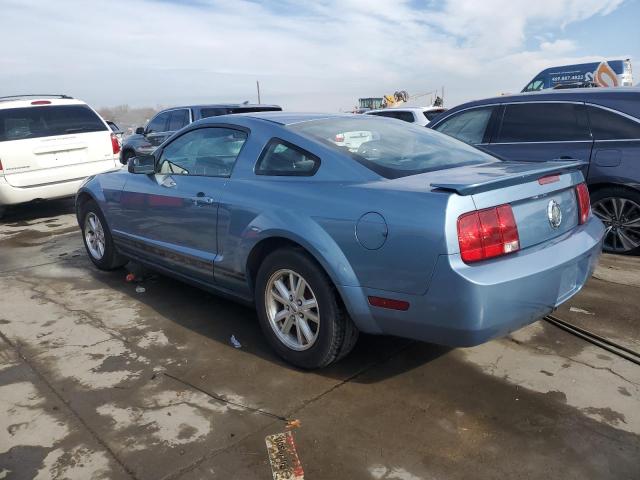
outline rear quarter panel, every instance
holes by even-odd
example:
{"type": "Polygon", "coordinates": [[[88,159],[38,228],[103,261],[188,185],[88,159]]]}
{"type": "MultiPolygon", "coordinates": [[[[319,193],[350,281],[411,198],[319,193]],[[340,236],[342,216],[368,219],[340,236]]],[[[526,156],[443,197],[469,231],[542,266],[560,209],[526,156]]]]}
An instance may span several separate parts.
{"type": "Polygon", "coordinates": [[[256,129],[254,124],[249,140],[243,150],[221,200],[218,219],[218,233],[220,257],[215,269],[216,282],[224,286],[246,284],[248,254],[257,243],[269,237],[284,237],[300,243],[314,255],[337,285],[362,286],[384,290],[416,294],[425,292],[438,255],[447,251],[444,227],[449,194],[431,192],[425,180],[399,179],[395,181],[383,180],[351,159],[279,127],[256,129]],[[314,177],[276,177],[255,175],[254,166],[262,148],[273,136],[282,138],[309,150],[321,158],[322,165],[314,177]],[[388,232],[384,245],[374,250],[363,247],[356,238],[356,226],[360,217],[369,212],[377,212],[385,219],[388,232]]]}

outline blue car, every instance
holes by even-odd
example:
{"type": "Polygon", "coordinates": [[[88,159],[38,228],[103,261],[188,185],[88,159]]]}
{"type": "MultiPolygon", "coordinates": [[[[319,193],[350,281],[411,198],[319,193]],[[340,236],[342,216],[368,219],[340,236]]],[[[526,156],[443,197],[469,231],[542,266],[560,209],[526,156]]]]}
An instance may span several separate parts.
{"type": "Polygon", "coordinates": [[[557,161],[537,163],[505,162],[440,133],[391,119],[358,115],[296,114],[279,112],[222,116],[198,121],[177,132],[149,156],[134,157],[125,168],[93,176],[81,186],[76,200],[77,216],[89,258],[99,269],[114,270],[131,259],[187,282],[256,307],[261,328],[275,351],[288,362],[303,368],[321,368],[345,356],[353,348],[359,333],[388,334],[453,346],[476,345],[534,322],[579,291],[594,269],[601,250],[604,226],[590,211],[588,192],[580,169],[581,161],[557,161]]]}
{"type": "Polygon", "coordinates": [[[585,161],[582,171],[589,187],[593,211],[605,224],[607,231],[604,242],[605,251],[621,254],[640,254],[640,89],[630,87],[556,90],[496,97],[462,104],[440,115],[430,123],[429,127],[508,160],[540,162],[556,159],[571,159],[585,161]]]}

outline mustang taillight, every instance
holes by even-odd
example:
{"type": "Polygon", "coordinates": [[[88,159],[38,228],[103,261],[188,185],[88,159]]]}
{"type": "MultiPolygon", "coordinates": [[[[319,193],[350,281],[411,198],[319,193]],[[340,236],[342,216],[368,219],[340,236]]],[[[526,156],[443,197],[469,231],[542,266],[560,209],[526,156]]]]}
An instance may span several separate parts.
{"type": "Polygon", "coordinates": [[[586,183],[581,183],[576,186],[576,194],[578,202],[579,212],[579,224],[584,224],[588,220],[590,213],[590,198],[588,189],[586,183]]]}
{"type": "Polygon", "coordinates": [[[506,204],[499,206],[467,213],[460,216],[457,223],[458,238],[462,260],[467,263],[474,262],[500,256],[517,251],[520,247],[517,227],[511,206],[506,204]]]}
{"type": "Polygon", "coordinates": [[[111,140],[112,150],[114,155],[119,153],[120,151],[120,144],[117,137],[114,133],[111,133],[111,140]]]}

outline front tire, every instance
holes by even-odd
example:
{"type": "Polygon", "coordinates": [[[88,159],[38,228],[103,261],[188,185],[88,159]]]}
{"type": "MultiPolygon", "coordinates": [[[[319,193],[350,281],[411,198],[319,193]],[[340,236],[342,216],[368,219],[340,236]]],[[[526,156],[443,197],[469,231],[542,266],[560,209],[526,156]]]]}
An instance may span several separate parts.
{"type": "Polygon", "coordinates": [[[627,254],[640,254],[640,192],[620,187],[607,187],[594,192],[591,196],[592,212],[604,223],[607,228],[603,245],[603,250],[610,253],[627,254]]]}
{"type": "Polygon", "coordinates": [[[125,265],[129,261],[116,252],[111,234],[103,214],[95,201],[89,200],[81,206],[80,213],[83,241],[89,257],[97,268],[108,271],[116,269],[125,265]]]}
{"type": "Polygon", "coordinates": [[[296,366],[306,369],[322,368],[344,357],[353,347],[357,338],[357,329],[346,313],[334,285],[319,265],[301,249],[288,248],[275,251],[266,257],[259,269],[256,281],[255,302],[261,327],[272,348],[286,361],[296,366]]]}

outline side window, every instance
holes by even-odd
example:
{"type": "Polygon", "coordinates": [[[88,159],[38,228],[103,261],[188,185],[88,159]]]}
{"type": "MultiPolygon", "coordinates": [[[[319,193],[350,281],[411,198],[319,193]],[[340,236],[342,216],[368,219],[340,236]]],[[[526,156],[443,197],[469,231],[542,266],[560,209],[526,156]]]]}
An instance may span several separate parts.
{"type": "Polygon", "coordinates": [[[599,140],[634,139],[640,139],[640,121],[635,121],[613,112],[596,107],[589,106],[588,109],[589,118],[594,139],[599,140]]]}
{"type": "Polygon", "coordinates": [[[242,131],[227,128],[209,127],[190,131],[180,136],[165,147],[159,160],[159,172],[165,174],[174,174],[200,176],[229,177],[231,173],[236,160],[247,138],[247,134],[242,131]]]}
{"type": "Polygon", "coordinates": [[[401,111],[397,111],[399,112],[395,112],[396,116],[398,119],[406,122],[413,123],[415,120],[413,115],[411,112],[401,111]]]}
{"type": "Polygon", "coordinates": [[[179,110],[175,110],[170,112],[169,124],[168,131],[175,131],[179,130],[185,126],[189,123],[189,109],[181,109],[179,110]]]}
{"type": "Polygon", "coordinates": [[[510,104],[506,105],[501,127],[496,143],[566,141],[591,140],[583,105],[567,103],[523,103],[521,104],[510,104]]]}
{"type": "Polygon", "coordinates": [[[544,80],[542,79],[535,79],[527,85],[524,90],[525,91],[537,91],[543,89],[544,84],[544,80]]]}
{"type": "Polygon", "coordinates": [[[316,156],[288,142],[278,139],[272,139],[267,145],[260,157],[256,166],[255,173],[259,175],[284,176],[311,176],[315,174],[320,165],[320,159],[316,156]]]}
{"type": "Polygon", "coordinates": [[[203,118],[207,118],[209,117],[223,115],[227,113],[227,110],[224,108],[204,108],[200,109],[200,117],[203,118]]]}
{"type": "Polygon", "coordinates": [[[146,131],[148,133],[154,133],[163,132],[167,131],[167,123],[170,113],[171,112],[164,112],[166,113],[161,113],[152,119],[148,125],[146,131]]]}
{"type": "Polygon", "coordinates": [[[493,112],[494,107],[483,107],[464,111],[448,118],[434,127],[435,130],[453,137],[469,144],[478,144],[483,143],[484,136],[493,112]]]}

